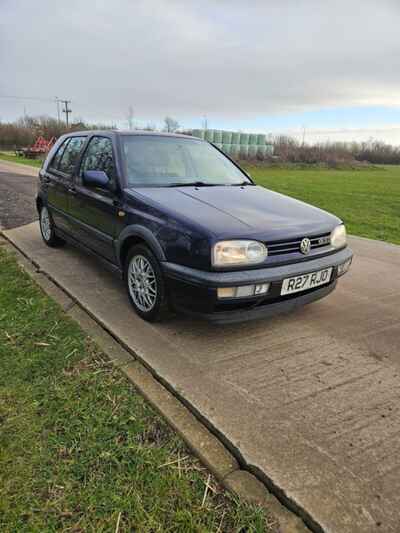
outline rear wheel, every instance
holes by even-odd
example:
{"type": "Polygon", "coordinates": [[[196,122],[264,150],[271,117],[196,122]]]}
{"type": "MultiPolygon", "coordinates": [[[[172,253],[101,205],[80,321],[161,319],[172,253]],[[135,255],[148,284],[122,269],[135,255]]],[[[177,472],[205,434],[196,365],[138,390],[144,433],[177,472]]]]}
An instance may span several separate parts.
{"type": "Polygon", "coordinates": [[[166,307],[166,292],[164,278],[159,264],[156,258],[148,248],[144,245],[135,245],[129,252],[125,264],[125,268],[124,277],[127,290],[130,301],[137,314],[144,319],[151,322],[159,320],[164,314],[166,307]]]}
{"type": "Polygon", "coordinates": [[[42,206],[40,212],[40,221],[39,219],[41,234],[43,239],[46,245],[53,247],[61,246],[66,243],[64,240],[58,237],[55,233],[55,229],[53,220],[47,206],[42,206]]]}

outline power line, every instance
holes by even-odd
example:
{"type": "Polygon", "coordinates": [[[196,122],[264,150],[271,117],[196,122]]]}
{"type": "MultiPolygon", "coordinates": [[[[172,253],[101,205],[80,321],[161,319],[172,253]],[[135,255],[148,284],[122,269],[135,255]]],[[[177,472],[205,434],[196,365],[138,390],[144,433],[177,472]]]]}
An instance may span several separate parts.
{"type": "Polygon", "coordinates": [[[12,99],[23,100],[33,100],[45,102],[51,102],[54,100],[50,98],[45,98],[32,96],[28,96],[8,95],[0,95],[0,98],[12,99]]]}
{"type": "MultiPolygon", "coordinates": [[[[60,112],[60,103],[64,103],[65,101],[60,99],[56,96],[55,98],[47,98],[32,96],[10,95],[1,95],[0,93],[0,98],[7,99],[22,100],[39,101],[43,102],[50,103],[56,102],[57,110],[57,118],[59,123],[61,121],[60,112]]],[[[66,106],[67,111],[63,110],[66,114],[66,121],[68,125],[69,119],[68,114],[72,111],[66,106]]],[[[24,105],[24,116],[26,116],[26,108],[24,105]]],[[[70,101],[67,102],[70,103],[70,101]]]]}

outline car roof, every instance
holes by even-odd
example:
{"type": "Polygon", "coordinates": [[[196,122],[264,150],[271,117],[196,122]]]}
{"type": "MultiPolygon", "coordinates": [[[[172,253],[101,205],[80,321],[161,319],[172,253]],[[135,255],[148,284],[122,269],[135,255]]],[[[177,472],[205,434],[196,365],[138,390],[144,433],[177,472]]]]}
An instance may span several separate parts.
{"type": "Polygon", "coordinates": [[[76,131],[69,133],[65,133],[62,137],[80,136],[95,135],[102,135],[125,136],[142,136],[146,135],[151,136],[170,137],[183,138],[195,140],[202,140],[202,139],[188,135],[184,134],[153,131],[133,130],[135,131],[127,130],[111,130],[88,130],[76,131]]]}

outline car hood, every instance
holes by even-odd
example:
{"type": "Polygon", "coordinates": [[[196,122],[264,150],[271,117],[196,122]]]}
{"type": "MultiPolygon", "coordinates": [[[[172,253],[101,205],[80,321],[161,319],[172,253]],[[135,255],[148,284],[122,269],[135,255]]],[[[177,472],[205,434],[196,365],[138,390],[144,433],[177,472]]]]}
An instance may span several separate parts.
{"type": "Polygon", "coordinates": [[[209,233],[221,238],[237,238],[248,236],[265,240],[276,240],[307,235],[315,235],[331,231],[335,225],[341,223],[338,218],[322,210],[305,203],[258,186],[214,186],[208,187],[140,188],[132,190],[160,209],[177,218],[183,218],[190,222],[200,226],[209,233]]]}

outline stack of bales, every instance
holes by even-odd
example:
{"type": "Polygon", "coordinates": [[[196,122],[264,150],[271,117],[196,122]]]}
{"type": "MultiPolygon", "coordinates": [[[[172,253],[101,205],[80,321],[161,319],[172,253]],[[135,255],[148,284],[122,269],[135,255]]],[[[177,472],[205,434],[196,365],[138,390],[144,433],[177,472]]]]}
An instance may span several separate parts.
{"type": "Polygon", "coordinates": [[[267,143],[266,134],[254,134],[217,130],[202,130],[198,129],[192,131],[193,136],[203,139],[214,144],[228,155],[234,159],[246,159],[253,160],[258,159],[262,160],[273,154],[273,146],[267,143]]]}
{"type": "Polygon", "coordinates": [[[204,140],[205,138],[205,131],[207,130],[201,129],[195,129],[191,131],[193,136],[204,140]]]}

